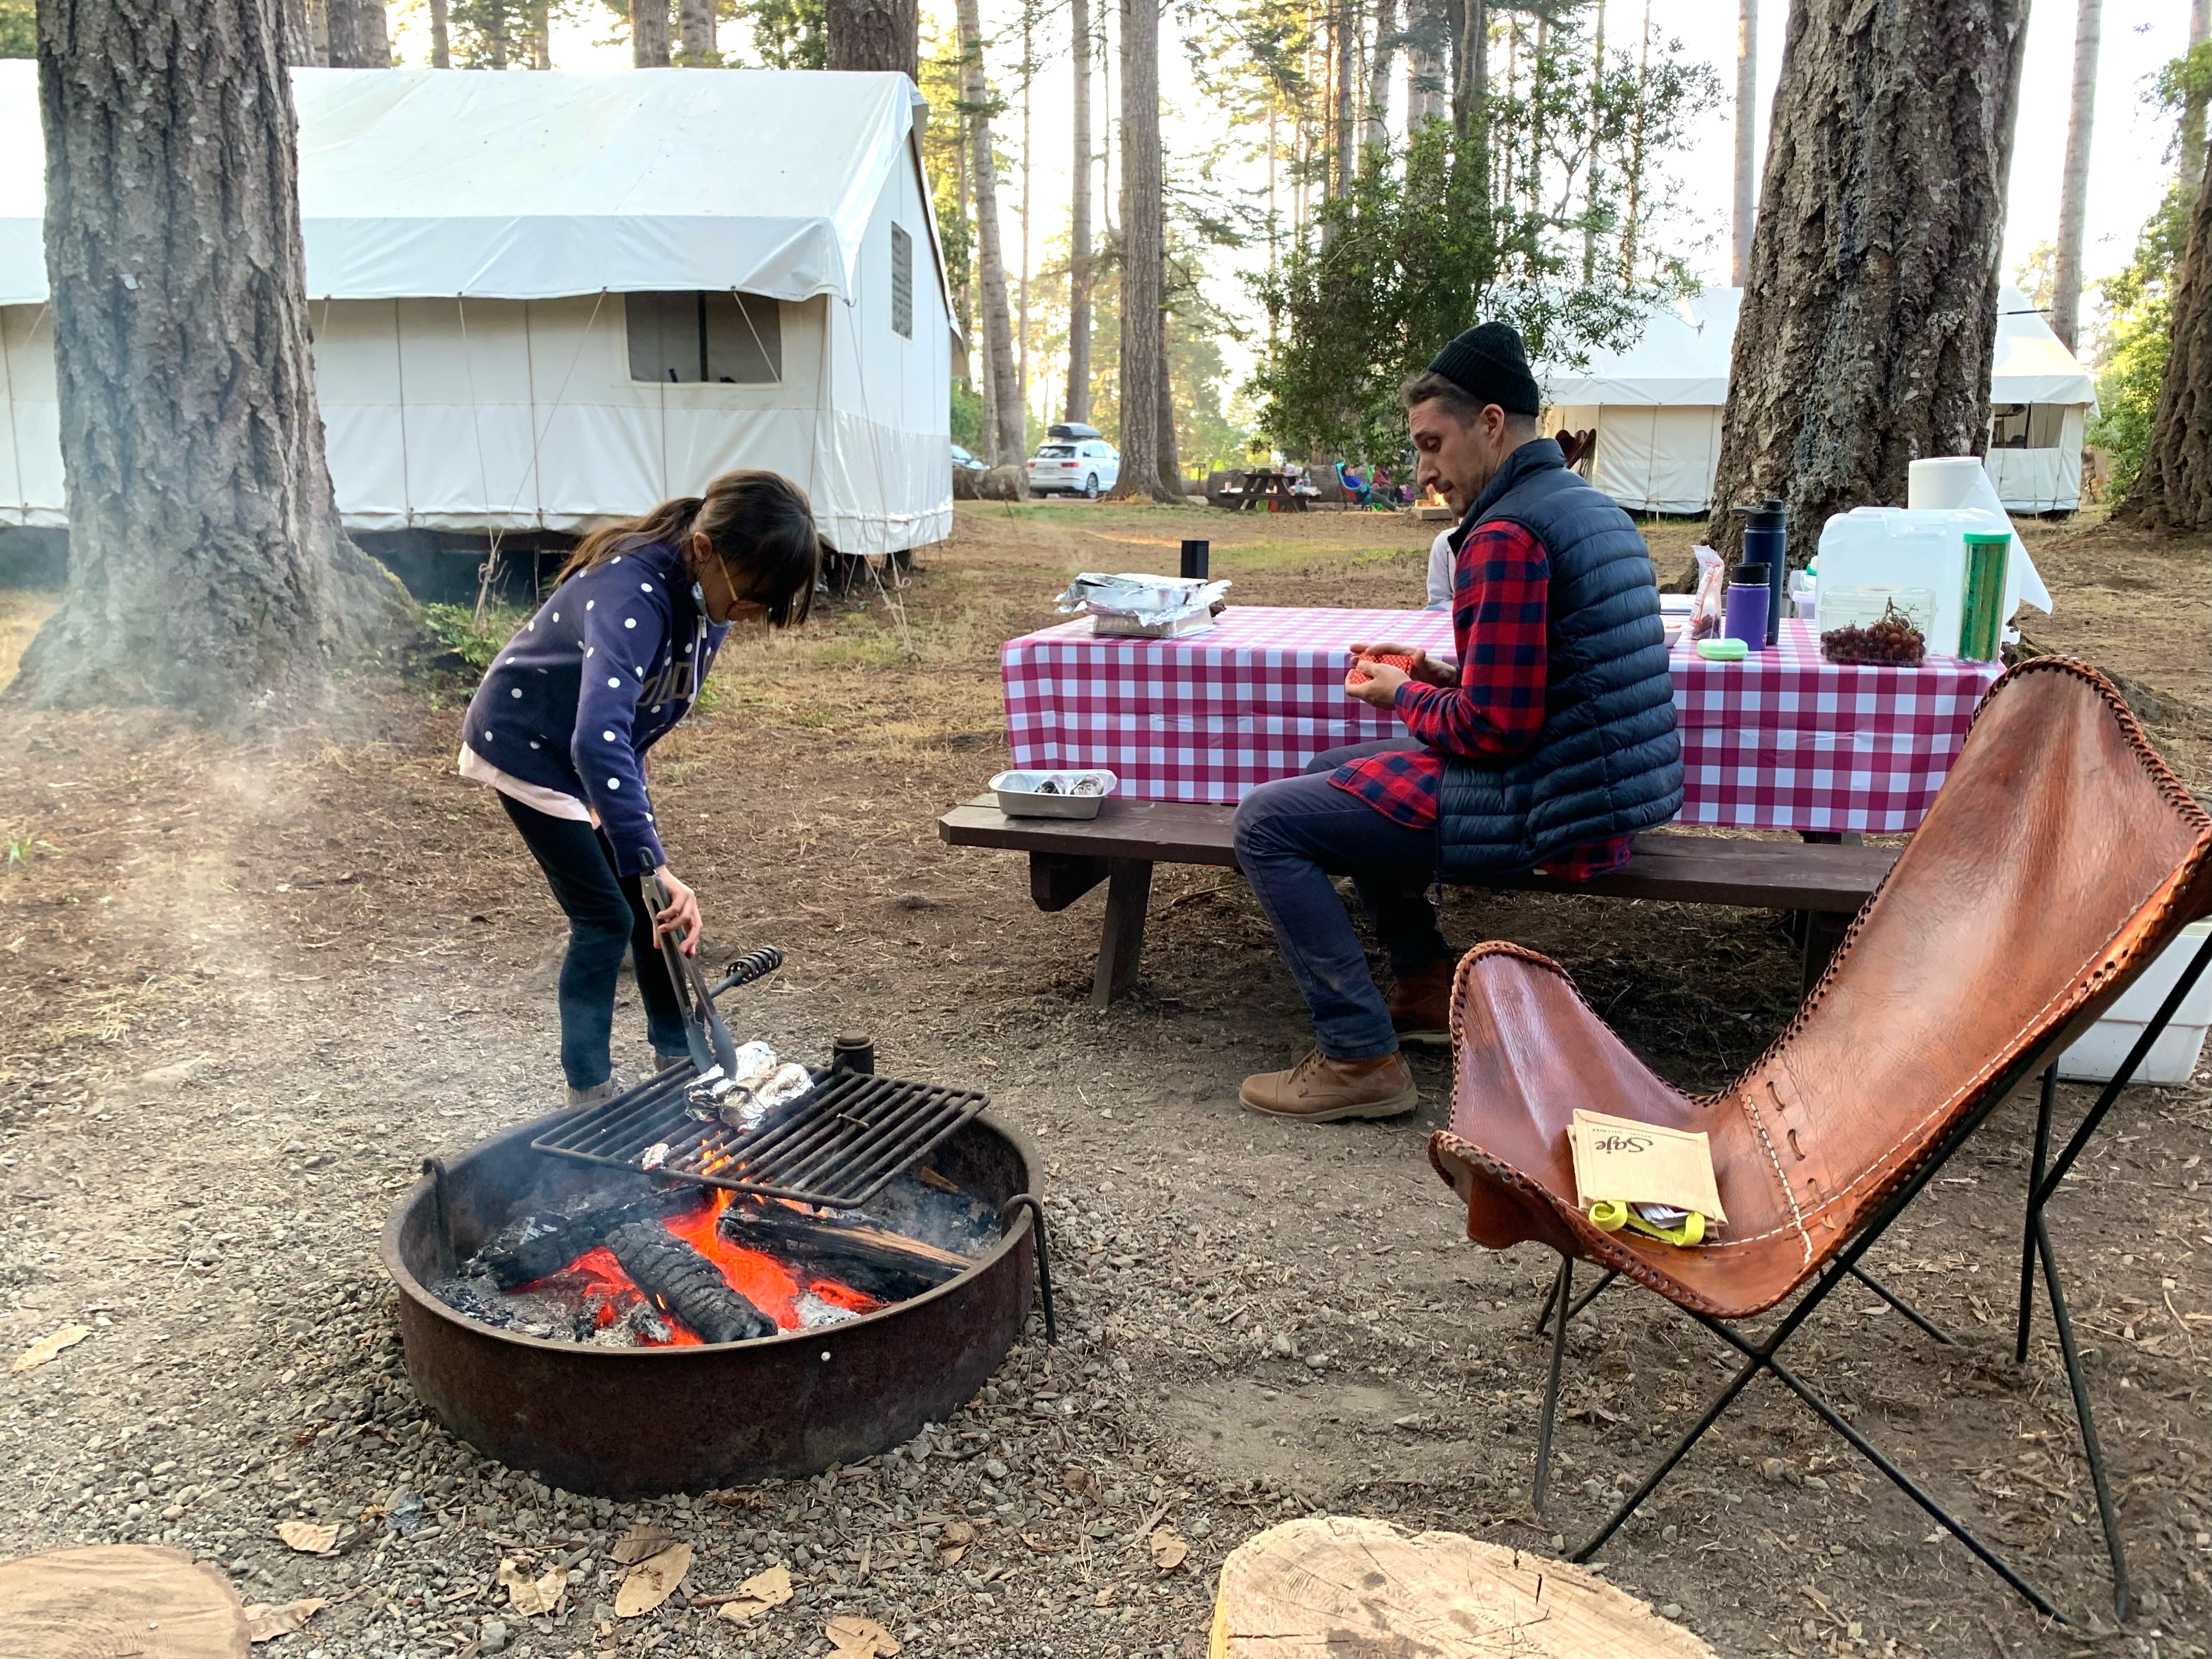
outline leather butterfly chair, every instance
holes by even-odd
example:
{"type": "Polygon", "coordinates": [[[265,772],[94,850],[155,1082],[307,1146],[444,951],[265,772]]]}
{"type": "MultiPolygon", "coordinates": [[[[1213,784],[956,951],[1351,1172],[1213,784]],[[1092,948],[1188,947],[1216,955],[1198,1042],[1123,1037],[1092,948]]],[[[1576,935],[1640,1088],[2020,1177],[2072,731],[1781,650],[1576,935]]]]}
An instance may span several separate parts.
{"type": "MultiPolygon", "coordinates": [[[[1431,1162],[1468,1203],[1469,1237],[1493,1249],[1534,1240],[1560,1252],[1550,1376],[1540,1437],[1535,1503],[1542,1505],[1576,1259],[1662,1295],[1739,1352],[1745,1363],[1669,1455],[1573,1557],[1588,1560],[1753,1379],[1769,1370],[2040,1611],[2056,1613],[2039,1592],[1890,1462],[1778,1357],[1778,1351],[1846,1276],[1857,1276],[1942,1340],[1950,1340],[1863,1273],[1858,1260],[1992,1109],[2058,1054],[2188,922],[2212,909],[2212,823],[2152,750],[2112,685],[2084,665],[2043,657],[2008,672],[1988,694],[1939,795],[1806,1004],[1774,1046],[1729,1087],[1710,1097],[1686,1097],[1653,1074],[1583,1000],[1556,963],[1508,943],[1480,945],[1460,963],[1451,1005],[1455,1078],[1451,1128],[1431,1136],[1431,1162]],[[1576,1108],[1708,1133],[1726,1224],[1701,1247],[1683,1249],[1594,1226],[1579,1206],[1565,1133],[1576,1108]],[[1764,1336],[1734,1328],[1802,1292],[1764,1336]]],[[[2116,1603],[2126,1617],[2125,1564],[2046,1233],[2038,1238],[2112,1560],[2116,1603]]],[[[2052,1075],[2048,1070],[2033,1201],[2063,1170],[2041,1170],[2052,1075]]],[[[2209,945],[2166,1007],[2167,1015],[2212,953],[2209,945]]],[[[2107,1104],[2155,1035],[2154,1028],[2107,1093],[2107,1104]]]]}

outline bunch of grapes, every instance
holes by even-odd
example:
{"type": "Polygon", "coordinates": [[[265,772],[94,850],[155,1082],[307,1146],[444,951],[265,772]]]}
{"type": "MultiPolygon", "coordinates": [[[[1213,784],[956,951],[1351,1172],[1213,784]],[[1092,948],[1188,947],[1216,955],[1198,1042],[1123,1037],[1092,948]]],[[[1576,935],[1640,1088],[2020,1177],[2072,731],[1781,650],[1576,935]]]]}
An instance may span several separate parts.
{"type": "Polygon", "coordinates": [[[1925,638],[1891,600],[1879,620],[1865,627],[1848,627],[1829,630],[1820,635],[1823,659],[1836,664],[1906,666],[1919,666],[1925,655],[1925,638]]]}

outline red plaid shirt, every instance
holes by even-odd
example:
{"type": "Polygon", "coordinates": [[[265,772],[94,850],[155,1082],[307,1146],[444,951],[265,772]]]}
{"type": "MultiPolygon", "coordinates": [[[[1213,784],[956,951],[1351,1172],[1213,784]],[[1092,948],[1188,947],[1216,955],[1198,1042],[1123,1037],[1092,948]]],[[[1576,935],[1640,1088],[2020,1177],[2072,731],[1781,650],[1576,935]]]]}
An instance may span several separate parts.
{"type": "MultiPolygon", "coordinates": [[[[1522,753],[1534,742],[1544,720],[1547,668],[1548,556],[1532,533],[1518,524],[1493,520],[1468,532],[1457,550],[1454,580],[1454,629],[1460,667],[1458,684],[1443,688],[1411,681],[1398,690],[1394,708],[1422,750],[1389,752],[1350,762],[1332,772],[1331,781],[1401,824],[1421,830],[1435,825],[1443,757],[1504,761],[1522,753]]],[[[1569,881],[1588,880],[1627,862],[1632,837],[1621,836],[1579,847],[1539,866],[1545,873],[1569,881]]]]}

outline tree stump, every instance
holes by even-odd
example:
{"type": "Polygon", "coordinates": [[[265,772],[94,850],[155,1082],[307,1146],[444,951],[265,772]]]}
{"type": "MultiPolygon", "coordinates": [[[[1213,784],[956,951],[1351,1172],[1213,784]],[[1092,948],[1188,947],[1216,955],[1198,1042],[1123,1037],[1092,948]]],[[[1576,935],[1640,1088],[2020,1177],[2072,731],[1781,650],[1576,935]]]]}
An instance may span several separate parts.
{"type": "Polygon", "coordinates": [[[246,1614],[239,1597],[221,1573],[174,1548],[127,1545],[92,1547],[52,1551],[0,1564],[0,1653],[42,1656],[42,1659],[92,1659],[93,1656],[148,1654],[167,1659],[246,1659],[251,1651],[246,1614]]]}
{"type": "Polygon", "coordinates": [[[1211,1659],[1713,1659],[1713,1650],[1642,1602],[1576,1565],[1448,1532],[1413,1533],[1380,1520],[1329,1516],[1293,1521],[1250,1538],[1230,1555],[1222,1570],[1209,1650],[1211,1659]]]}

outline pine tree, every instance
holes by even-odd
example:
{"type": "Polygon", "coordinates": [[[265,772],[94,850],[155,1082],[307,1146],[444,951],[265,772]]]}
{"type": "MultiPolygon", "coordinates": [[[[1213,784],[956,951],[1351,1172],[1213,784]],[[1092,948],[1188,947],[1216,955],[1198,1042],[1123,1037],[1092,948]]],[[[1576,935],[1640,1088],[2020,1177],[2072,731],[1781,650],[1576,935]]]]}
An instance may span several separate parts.
{"type": "Polygon", "coordinates": [[[65,597],[25,653],[9,697],[42,706],[159,702],[224,721],[301,714],[321,702],[331,669],[363,653],[405,605],[396,584],[344,538],[326,466],[311,360],[297,184],[296,118],[285,63],[288,29],[281,0],[46,0],[39,11],[39,86],[46,151],[46,224],[70,556],[65,597]]]}
{"type": "MultiPolygon", "coordinates": [[[[1997,268],[2027,0],[1904,0],[1871,9],[1851,0],[1792,0],[1748,276],[1736,331],[1714,500],[1723,505],[1779,495],[1789,507],[1796,545],[1808,550],[1827,517],[1858,505],[1905,500],[1907,465],[1916,457],[1977,454],[1985,445],[1996,317],[1997,268]]],[[[1715,542],[1737,544],[1741,524],[1717,517],[1715,542]]]]}

